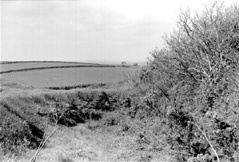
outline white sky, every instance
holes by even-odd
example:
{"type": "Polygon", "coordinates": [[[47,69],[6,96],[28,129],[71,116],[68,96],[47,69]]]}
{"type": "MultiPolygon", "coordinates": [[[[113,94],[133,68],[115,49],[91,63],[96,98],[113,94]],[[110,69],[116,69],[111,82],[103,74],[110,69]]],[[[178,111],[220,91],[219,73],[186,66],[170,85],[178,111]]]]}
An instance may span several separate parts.
{"type": "MultiPolygon", "coordinates": [[[[40,0],[34,1],[26,0],[22,1],[18,0],[11,1],[1,1],[1,61],[19,61],[42,60],[77,61],[99,61],[112,62],[131,61],[135,62],[146,61],[149,54],[155,47],[162,47],[162,36],[171,32],[176,27],[176,23],[181,9],[189,8],[193,11],[201,11],[205,6],[214,2],[214,0],[40,0]]],[[[235,3],[239,0],[226,0],[225,4],[235,3]]]]}

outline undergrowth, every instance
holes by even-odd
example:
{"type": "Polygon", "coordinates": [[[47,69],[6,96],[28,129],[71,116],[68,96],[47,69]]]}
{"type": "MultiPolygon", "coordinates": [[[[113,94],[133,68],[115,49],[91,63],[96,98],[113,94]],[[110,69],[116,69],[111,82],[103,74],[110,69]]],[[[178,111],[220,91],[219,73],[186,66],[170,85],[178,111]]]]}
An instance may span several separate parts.
{"type": "MultiPolygon", "coordinates": [[[[44,94],[32,96],[18,97],[9,97],[5,98],[1,101],[0,118],[0,132],[0,141],[3,155],[4,154],[12,153],[14,155],[19,155],[24,152],[26,148],[37,149],[43,139],[45,131],[45,127],[49,124],[53,125],[57,123],[59,125],[70,127],[74,126],[78,124],[101,119],[106,112],[110,112],[116,110],[120,106],[120,102],[121,95],[116,92],[104,93],[106,92],[96,92],[92,91],[90,92],[78,92],[74,93],[54,94],[44,94]]],[[[110,125],[112,121],[108,121],[110,125]]]]}

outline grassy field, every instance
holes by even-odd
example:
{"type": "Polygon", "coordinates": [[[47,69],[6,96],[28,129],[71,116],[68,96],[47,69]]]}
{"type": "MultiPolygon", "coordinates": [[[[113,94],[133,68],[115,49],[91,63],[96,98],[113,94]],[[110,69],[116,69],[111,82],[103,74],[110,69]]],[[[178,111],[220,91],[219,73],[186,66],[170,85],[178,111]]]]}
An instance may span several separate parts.
{"type": "MultiPolygon", "coordinates": [[[[127,80],[140,71],[141,67],[117,67],[92,67],[70,68],[58,68],[39,70],[30,70],[1,74],[0,85],[1,83],[0,114],[0,145],[0,161],[22,161],[20,162],[29,161],[34,154],[41,141],[55,130],[55,134],[47,142],[45,146],[37,157],[37,162],[52,161],[64,162],[91,161],[143,161],[148,160],[167,161],[167,154],[163,155],[162,151],[153,153],[146,147],[151,147],[152,143],[148,144],[142,142],[141,135],[137,132],[143,132],[145,127],[143,121],[138,120],[132,121],[126,113],[130,107],[127,89],[129,88],[127,80]],[[55,112],[60,113],[61,118],[54,125],[55,119],[55,112]],[[99,83],[112,83],[113,86],[106,86],[99,83]],[[59,91],[57,88],[70,86],[70,89],[64,88],[59,91]],[[58,87],[53,89],[46,89],[42,87],[58,87]],[[75,86],[78,85],[88,85],[91,87],[85,86],[75,86]],[[141,126],[136,125],[141,122],[141,126]]],[[[16,70],[21,69],[42,67],[61,66],[67,63],[43,63],[30,62],[26,63],[20,63],[2,64],[6,70],[16,70]]]]}
{"type": "MultiPolygon", "coordinates": [[[[14,62],[12,63],[2,63],[1,65],[3,66],[3,70],[0,71],[0,74],[4,74],[9,73],[27,71],[39,70],[54,69],[73,68],[91,67],[120,67],[122,66],[101,64],[85,63],[74,63],[60,62],[62,63],[56,62],[14,62]],[[5,66],[5,71],[4,69],[5,66]],[[7,66],[8,65],[10,66],[7,66]]],[[[126,67],[130,67],[128,66],[123,66],[126,67]]]]}
{"type": "Polygon", "coordinates": [[[96,65],[94,64],[88,63],[84,63],[78,62],[80,63],[74,62],[49,62],[51,61],[47,62],[34,62],[31,61],[27,62],[11,62],[1,63],[0,66],[0,70],[1,72],[13,70],[25,69],[32,68],[48,67],[65,66],[69,66],[86,65],[96,65]]]}
{"type": "Polygon", "coordinates": [[[21,85],[27,86],[40,87],[55,87],[70,86],[74,86],[82,84],[89,84],[110,83],[114,83],[125,80],[128,76],[133,76],[141,69],[136,67],[118,67],[120,66],[112,67],[107,67],[108,65],[91,64],[85,63],[63,63],[55,62],[57,63],[47,62],[27,62],[21,63],[1,64],[1,72],[5,72],[11,70],[16,70],[12,72],[0,74],[0,78],[4,79],[10,82],[15,82],[21,85]],[[84,66],[75,68],[70,66],[84,66]],[[21,71],[16,71],[20,69],[28,69],[21,71]],[[39,68],[47,68],[45,69],[38,69],[39,68]],[[63,68],[57,68],[63,66],[63,68]],[[85,66],[91,66],[89,67],[83,67],[85,66]],[[54,66],[56,68],[50,68],[54,66]]]}

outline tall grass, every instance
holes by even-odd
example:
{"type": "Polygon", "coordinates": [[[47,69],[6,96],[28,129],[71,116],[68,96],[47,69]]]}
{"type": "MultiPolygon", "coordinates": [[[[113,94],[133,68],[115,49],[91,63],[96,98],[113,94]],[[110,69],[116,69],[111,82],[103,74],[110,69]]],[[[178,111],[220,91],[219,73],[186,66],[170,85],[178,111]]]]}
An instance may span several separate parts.
{"type": "Polygon", "coordinates": [[[84,123],[89,120],[97,120],[101,119],[104,113],[113,111],[120,108],[120,102],[118,99],[120,95],[118,92],[110,92],[106,93],[104,92],[90,91],[88,92],[79,92],[53,93],[34,95],[30,95],[22,97],[7,97],[1,100],[0,119],[1,128],[0,141],[2,150],[0,151],[4,154],[8,154],[19,155],[24,152],[25,148],[36,149],[40,147],[43,139],[44,141],[46,131],[45,127],[50,124],[50,125],[54,125],[56,123],[59,125],[71,127],[76,125],[79,123],[84,123]]]}

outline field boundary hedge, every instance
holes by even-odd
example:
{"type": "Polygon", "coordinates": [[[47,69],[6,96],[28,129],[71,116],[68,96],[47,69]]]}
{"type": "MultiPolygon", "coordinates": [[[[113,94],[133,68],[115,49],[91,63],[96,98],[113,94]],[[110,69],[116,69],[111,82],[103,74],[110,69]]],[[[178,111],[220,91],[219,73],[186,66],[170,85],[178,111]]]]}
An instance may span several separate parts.
{"type": "Polygon", "coordinates": [[[126,68],[130,66],[126,66],[112,65],[73,65],[71,66],[58,66],[44,67],[28,68],[23,69],[19,69],[4,71],[0,72],[0,74],[10,73],[15,72],[30,71],[35,70],[44,70],[49,69],[64,68],[75,68],[90,67],[98,67],[102,68],[117,67],[122,67],[126,68]]]}
{"type": "Polygon", "coordinates": [[[108,84],[104,83],[100,83],[98,84],[84,84],[73,86],[69,86],[55,87],[46,87],[46,89],[59,90],[69,90],[79,88],[90,88],[88,87],[93,88],[99,88],[104,87],[108,84]]]}
{"type": "Polygon", "coordinates": [[[60,61],[0,61],[0,64],[9,64],[24,63],[68,63],[77,64],[81,64],[96,65],[103,65],[101,64],[94,63],[80,62],[74,62],[60,61]]]}

